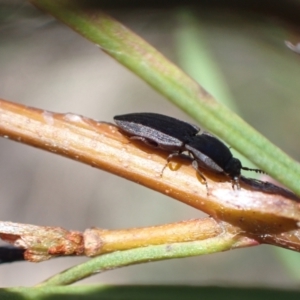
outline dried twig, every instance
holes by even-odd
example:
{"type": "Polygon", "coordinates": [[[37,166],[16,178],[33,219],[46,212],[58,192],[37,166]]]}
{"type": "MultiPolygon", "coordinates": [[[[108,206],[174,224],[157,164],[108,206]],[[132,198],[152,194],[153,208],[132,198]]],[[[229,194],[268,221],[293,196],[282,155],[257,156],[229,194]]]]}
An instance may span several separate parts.
{"type": "MultiPolygon", "coordinates": [[[[177,241],[197,240],[201,234],[205,238],[219,234],[221,224],[221,231],[233,230],[234,235],[243,235],[256,242],[269,243],[299,251],[300,245],[298,238],[299,230],[300,212],[298,198],[294,195],[273,185],[243,178],[241,182],[242,190],[233,190],[227,177],[203,171],[208,180],[209,195],[194,170],[190,165],[190,161],[178,159],[171,163],[161,177],[161,171],[166,162],[167,153],[146,146],[132,141],[121,134],[113,124],[99,122],[74,114],[58,114],[0,100],[0,135],[30,145],[70,158],[113,173],[163,193],[205,212],[215,218],[219,223],[204,221],[196,221],[194,229],[184,226],[191,223],[185,223],[169,225],[170,231],[163,227],[156,227],[145,229],[137,229],[114,232],[102,231],[92,229],[86,231],[83,235],[77,232],[69,232],[60,228],[34,227],[34,232],[47,240],[39,240],[43,246],[42,259],[33,250],[34,260],[46,259],[48,255],[63,255],[83,254],[94,255],[112,251],[144,246],[150,244],[169,243],[173,238],[177,241]],[[207,223],[211,235],[205,235],[207,223]],[[183,231],[175,239],[178,227],[183,231]],[[50,242],[50,237],[56,241],[54,247],[50,242]],[[143,236],[143,232],[148,232],[142,239],[136,238],[143,236]],[[144,241],[148,236],[148,242],[144,241]]],[[[7,223],[2,223],[2,238],[13,243],[17,241],[23,247],[36,248],[36,243],[28,247],[27,229],[32,225],[20,225],[17,232],[5,231],[7,223]]],[[[35,238],[30,236],[31,243],[35,238]]]]}

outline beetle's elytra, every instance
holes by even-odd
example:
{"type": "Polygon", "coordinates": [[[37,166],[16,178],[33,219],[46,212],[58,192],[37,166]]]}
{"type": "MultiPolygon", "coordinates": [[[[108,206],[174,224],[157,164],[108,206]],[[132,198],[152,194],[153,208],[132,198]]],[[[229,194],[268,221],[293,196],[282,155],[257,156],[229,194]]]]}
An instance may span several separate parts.
{"type": "Polygon", "coordinates": [[[179,120],[174,118],[159,114],[153,113],[132,113],[130,114],[122,115],[113,117],[116,123],[125,133],[131,135],[134,139],[138,139],[150,145],[164,150],[173,151],[184,151],[184,145],[201,130],[199,127],[179,120]]]}
{"type": "Polygon", "coordinates": [[[201,132],[198,126],[164,115],[153,113],[133,113],[123,115],[115,116],[114,119],[119,128],[133,139],[138,139],[150,146],[162,149],[171,152],[167,159],[168,163],[174,156],[178,156],[185,152],[193,159],[192,165],[204,180],[207,187],[206,179],[198,168],[200,167],[213,172],[225,174],[231,178],[233,182],[233,187],[236,186],[239,190],[239,178],[241,174],[241,169],[263,173],[262,170],[243,167],[240,161],[234,157],[228,147],[221,141],[214,136],[207,132],[201,132]]]}

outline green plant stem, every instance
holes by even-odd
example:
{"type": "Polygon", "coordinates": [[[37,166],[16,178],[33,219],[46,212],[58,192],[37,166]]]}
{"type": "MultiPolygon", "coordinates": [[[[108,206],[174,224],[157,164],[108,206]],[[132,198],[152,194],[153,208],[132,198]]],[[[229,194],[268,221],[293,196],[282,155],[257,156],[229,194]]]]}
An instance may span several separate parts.
{"type": "Polygon", "coordinates": [[[129,265],[154,261],[176,258],[180,258],[213,253],[232,249],[238,241],[235,237],[229,234],[223,234],[221,236],[201,241],[170,244],[166,245],[152,246],[124,251],[121,251],[99,256],[92,259],[84,263],[71,268],[39,284],[38,286],[54,286],[70,284],[90,276],[104,271],[129,265]]]}
{"type": "Polygon", "coordinates": [[[100,11],[84,8],[81,1],[61,0],[56,1],[46,0],[30,0],[33,4],[60,20],[100,47],[104,51],[131,70],[158,91],[212,132],[216,134],[270,175],[300,195],[300,165],[293,160],[242,120],[222,105],[216,102],[214,98],[183,72],[142,39],[113,19],[100,11]]]}

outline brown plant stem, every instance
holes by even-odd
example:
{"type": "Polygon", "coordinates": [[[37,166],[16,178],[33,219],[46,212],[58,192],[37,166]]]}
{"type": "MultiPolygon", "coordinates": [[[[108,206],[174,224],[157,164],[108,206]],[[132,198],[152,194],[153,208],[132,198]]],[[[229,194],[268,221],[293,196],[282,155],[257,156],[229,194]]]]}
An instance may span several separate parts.
{"type": "Polygon", "coordinates": [[[82,233],[74,231],[69,231],[60,227],[52,227],[38,226],[8,222],[0,222],[0,238],[5,241],[15,246],[26,250],[24,256],[25,259],[32,262],[38,262],[61,256],[85,255],[90,256],[97,256],[102,254],[131,249],[145,247],[152,245],[158,245],[180,243],[205,240],[219,236],[231,235],[236,248],[257,245],[257,240],[247,238],[242,235],[240,229],[232,226],[226,223],[219,223],[211,218],[205,218],[164,225],[142,228],[133,228],[125,230],[106,230],[98,228],[91,228],[82,233]]]}
{"type": "Polygon", "coordinates": [[[75,114],[58,114],[6,101],[0,99],[0,135],[4,137],[64,156],[110,172],[160,192],[203,211],[212,216],[219,222],[224,221],[238,228],[247,235],[266,242],[294,249],[300,249],[297,236],[300,217],[299,202],[291,199],[273,190],[273,194],[265,191],[264,185],[257,185],[254,191],[250,184],[243,180],[241,190],[233,190],[229,179],[221,174],[212,174],[201,170],[207,178],[209,194],[191,166],[189,160],[176,159],[170,164],[171,168],[166,168],[162,175],[161,172],[166,162],[167,153],[146,146],[132,141],[119,132],[115,125],[96,121],[75,114]],[[293,234],[282,235],[289,232],[293,234]]]}

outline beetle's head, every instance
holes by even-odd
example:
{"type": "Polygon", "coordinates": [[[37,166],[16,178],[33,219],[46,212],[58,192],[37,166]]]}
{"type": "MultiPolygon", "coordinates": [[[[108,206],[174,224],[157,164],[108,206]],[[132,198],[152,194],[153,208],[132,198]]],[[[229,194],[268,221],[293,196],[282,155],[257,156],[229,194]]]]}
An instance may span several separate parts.
{"type": "Polygon", "coordinates": [[[225,166],[224,171],[227,175],[236,180],[235,178],[237,178],[238,179],[241,173],[242,165],[239,159],[232,157],[226,165],[226,168],[225,166]]]}

